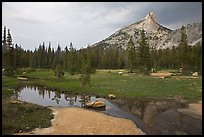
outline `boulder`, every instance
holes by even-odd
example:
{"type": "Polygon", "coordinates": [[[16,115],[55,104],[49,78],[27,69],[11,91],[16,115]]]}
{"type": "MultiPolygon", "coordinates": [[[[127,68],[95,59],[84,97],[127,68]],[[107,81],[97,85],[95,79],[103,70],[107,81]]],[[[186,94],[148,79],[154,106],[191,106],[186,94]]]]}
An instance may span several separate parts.
{"type": "Polygon", "coordinates": [[[17,79],[22,80],[28,80],[28,78],[22,77],[17,77],[17,79]]]}
{"type": "Polygon", "coordinates": [[[194,76],[198,76],[198,72],[195,72],[191,75],[194,76]]]}
{"type": "Polygon", "coordinates": [[[23,102],[19,100],[11,100],[11,103],[14,104],[22,104],[23,102]]]}
{"type": "Polygon", "coordinates": [[[118,74],[122,75],[124,73],[122,72],[118,72],[118,74]]]}
{"type": "Polygon", "coordinates": [[[96,102],[92,101],[94,102],[88,102],[84,105],[87,107],[93,107],[93,104],[96,102]]]}
{"type": "Polygon", "coordinates": [[[105,107],[106,106],[105,101],[99,100],[95,100],[97,101],[87,102],[85,105],[86,107],[91,108],[98,108],[105,107]]]}
{"type": "Polygon", "coordinates": [[[93,104],[93,108],[105,107],[106,106],[105,101],[97,101],[93,104]]]}
{"type": "Polygon", "coordinates": [[[109,99],[113,99],[117,97],[113,94],[108,94],[109,99]]]}

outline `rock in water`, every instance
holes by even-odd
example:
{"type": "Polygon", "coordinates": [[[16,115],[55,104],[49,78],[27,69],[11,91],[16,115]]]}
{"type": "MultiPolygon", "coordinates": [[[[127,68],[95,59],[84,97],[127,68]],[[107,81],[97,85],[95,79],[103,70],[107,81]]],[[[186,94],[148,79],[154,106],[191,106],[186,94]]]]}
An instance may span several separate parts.
{"type": "Polygon", "coordinates": [[[96,101],[93,105],[93,108],[97,108],[104,107],[106,106],[105,101],[101,101],[100,100],[96,101]]]}
{"type": "Polygon", "coordinates": [[[94,106],[92,105],[96,102],[92,101],[94,102],[88,102],[84,105],[89,108],[92,107],[94,106]]]}
{"type": "Polygon", "coordinates": [[[91,108],[98,108],[105,107],[106,106],[105,101],[100,100],[96,100],[96,101],[89,102],[85,104],[86,107],[91,108]]]}

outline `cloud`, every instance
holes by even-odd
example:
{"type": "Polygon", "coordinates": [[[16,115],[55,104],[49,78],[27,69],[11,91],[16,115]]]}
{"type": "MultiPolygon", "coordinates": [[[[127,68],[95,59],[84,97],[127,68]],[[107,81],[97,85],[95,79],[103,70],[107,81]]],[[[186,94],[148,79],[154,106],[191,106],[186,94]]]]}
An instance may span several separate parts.
{"type": "Polygon", "coordinates": [[[159,22],[163,25],[172,29],[178,28],[181,24],[185,24],[189,23],[194,22],[202,18],[202,3],[171,3],[163,2],[165,3],[157,2],[76,2],[19,2],[4,2],[2,8],[2,25],[5,25],[12,30],[11,31],[13,38],[13,42],[16,43],[21,44],[23,48],[32,50],[44,41],[47,43],[51,41],[53,47],[56,48],[59,43],[62,48],[69,45],[70,42],[72,42],[76,48],[86,47],[87,45],[95,43],[107,37],[119,29],[123,27],[131,24],[144,18],[149,11],[154,11],[159,22]]]}

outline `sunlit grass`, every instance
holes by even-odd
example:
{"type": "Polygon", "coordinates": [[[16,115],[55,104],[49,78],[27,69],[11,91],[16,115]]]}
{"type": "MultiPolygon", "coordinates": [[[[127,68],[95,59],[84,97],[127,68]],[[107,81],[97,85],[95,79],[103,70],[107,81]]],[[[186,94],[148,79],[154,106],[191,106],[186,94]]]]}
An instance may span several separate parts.
{"type": "Polygon", "coordinates": [[[127,73],[127,71],[123,69],[124,75],[117,74],[118,72],[123,70],[110,70],[97,70],[96,73],[91,75],[91,87],[86,86],[82,86],[80,80],[80,74],[76,75],[71,75],[66,72],[64,76],[65,77],[60,80],[58,82],[52,73],[47,71],[37,72],[31,72],[28,77],[32,77],[39,78],[35,82],[41,85],[53,88],[60,89],[64,91],[73,91],[85,93],[89,92],[99,94],[97,95],[107,96],[109,92],[117,95],[115,96],[119,96],[152,97],[169,97],[180,96],[187,99],[192,100],[197,100],[202,99],[202,78],[191,79],[189,78],[184,78],[176,79],[171,77],[163,79],[156,78],[152,76],[145,76],[137,74],[133,74],[127,73]]]}

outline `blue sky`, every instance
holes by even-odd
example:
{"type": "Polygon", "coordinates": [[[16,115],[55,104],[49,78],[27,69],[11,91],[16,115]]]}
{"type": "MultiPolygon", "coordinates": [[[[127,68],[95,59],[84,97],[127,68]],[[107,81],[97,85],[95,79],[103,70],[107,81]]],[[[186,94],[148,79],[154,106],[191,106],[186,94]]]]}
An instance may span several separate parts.
{"type": "Polygon", "coordinates": [[[2,5],[2,27],[6,26],[11,29],[12,39],[13,37],[13,43],[21,44],[22,48],[32,50],[44,41],[47,47],[49,41],[51,42],[51,46],[56,49],[58,44],[64,49],[65,46],[69,46],[69,43],[72,42],[74,47],[78,49],[84,47],[86,47],[106,38],[118,30],[126,26],[136,22],[142,19],[152,10],[156,15],[156,18],[159,23],[164,26],[174,30],[186,24],[202,21],[202,2],[132,2],[64,2],[4,2],[2,5]]]}

